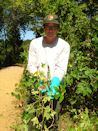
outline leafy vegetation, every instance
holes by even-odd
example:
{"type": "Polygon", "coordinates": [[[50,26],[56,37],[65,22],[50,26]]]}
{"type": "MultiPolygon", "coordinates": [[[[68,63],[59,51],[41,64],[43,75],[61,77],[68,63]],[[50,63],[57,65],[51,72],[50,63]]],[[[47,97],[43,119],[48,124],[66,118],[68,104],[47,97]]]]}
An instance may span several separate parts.
{"type": "MultiPolygon", "coordinates": [[[[73,131],[89,131],[89,130],[93,131],[97,131],[98,127],[98,82],[98,8],[98,2],[94,0],[53,0],[55,1],[49,0],[41,0],[36,2],[36,0],[15,0],[17,1],[8,0],[4,1],[2,0],[0,6],[1,13],[3,17],[1,17],[0,26],[0,30],[4,29],[4,40],[0,40],[0,66],[6,65],[13,63],[20,62],[25,64],[26,67],[28,54],[28,49],[30,41],[26,41],[22,42],[20,39],[20,34],[19,30],[21,29],[25,30],[29,25],[33,25],[30,28],[36,33],[43,35],[42,21],[44,16],[45,16],[49,13],[55,13],[58,15],[60,23],[60,28],[58,36],[68,41],[71,47],[71,52],[68,67],[68,72],[60,86],[60,93],[54,98],[62,105],[62,109],[59,120],[55,123],[55,117],[57,113],[50,105],[51,101],[46,95],[42,95],[39,89],[39,78],[32,76],[25,70],[21,81],[19,86],[13,94],[20,100],[23,101],[23,111],[22,118],[23,122],[19,127],[18,125],[17,131],[22,131],[22,130],[26,131],[30,128],[34,128],[37,130],[43,130],[47,131],[51,126],[51,129],[58,127],[58,130],[65,129],[73,131]],[[41,120],[39,120],[39,115],[42,115],[41,120]]],[[[45,81],[45,86],[47,83],[45,81]]]]}
{"type": "MultiPolygon", "coordinates": [[[[56,98],[62,106],[62,111],[58,115],[58,110],[54,110],[53,107],[53,101],[48,97],[46,93],[42,94],[40,87],[40,79],[43,79],[43,86],[47,87],[49,83],[50,82],[45,79],[44,80],[43,74],[38,72],[37,72],[33,75],[32,75],[28,72],[25,70],[24,74],[19,86],[13,94],[17,98],[24,103],[22,109],[23,107],[22,120],[22,124],[18,125],[18,127],[14,129],[22,131],[23,130],[28,130],[43,131],[54,130],[58,129],[59,130],[64,129],[76,131],[79,130],[85,130],[90,131],[88,130],[94,131],[92,130],[96,131],[98,126],[98,122],[97,114],[98,116],[97,107],[97,96],[93,98],[93,92],[95,93],[97,89],[96,82],[98,82],[96,79],[94,80],[96,74],[94,71],[96,70],[89,70],[87,73],[84,69],[84,72],[86,72],[86,76],[83,72],[84,75],[80,77],[80,78],[76,76],[76,72],[75,74],[71,72],[72,74],[67,75],[64,79],[63,83],[60,85],[59,94],[55,96],[55,100],[56,98]],[[90,82],[90,78],[92,79],[93,77],[93,81],[95,85],[96,88],[90,88],[91,86],[87,83],[84,82],[80,79],[88,79],[90,82]],[[77,81],[76,86],[74,85],[73,81],[77,81]],[[67,123],[65,125],[64,121],[65,122],[67,123]],[[80,82],[77,80],[81,80],[80,82]],[[59,116],[59,119],[55,119],[58,118],[59,116]],[[84,86],[85,90],[83,88],[84,86]],[[86,84],[87,86],[84,85],[86,84]]],[[[78,75],[79,77],[79,72],[78,75]]]]}

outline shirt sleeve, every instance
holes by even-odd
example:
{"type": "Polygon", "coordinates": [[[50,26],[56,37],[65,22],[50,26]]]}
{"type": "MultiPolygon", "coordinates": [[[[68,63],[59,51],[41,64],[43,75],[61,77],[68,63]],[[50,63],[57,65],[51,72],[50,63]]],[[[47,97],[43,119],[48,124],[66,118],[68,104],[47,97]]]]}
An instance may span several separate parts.
{"type": "Polygon", "coordinates": [[[27,69],[30,73],[33,73],[37,71],[37,55],[36,50],[34,46],[34,42],[32,41],[30,44],[28,56],[28,60],[27,69]]]}
{"type": "Polygon", "coordinates": [[[68,59],[69,61],[70,48],[69,44],[63,48],[58,57],[58,59],[55,65],[55,67],[54,76],[58,77],[60,80],[60,82],[63,78],[67,71],[68,59]]]}

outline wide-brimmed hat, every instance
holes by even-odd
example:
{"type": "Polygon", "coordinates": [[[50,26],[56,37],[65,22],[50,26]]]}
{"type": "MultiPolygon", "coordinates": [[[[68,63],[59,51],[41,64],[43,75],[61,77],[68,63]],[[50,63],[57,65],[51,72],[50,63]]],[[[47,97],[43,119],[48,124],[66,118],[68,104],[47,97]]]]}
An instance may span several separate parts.
{"type": "Polygon", "coordinates": [[[57,15],[50,15],[52,14],[48,15],[44,18],[43,24],[52,23],[59,24],[58,17],[57,15]]]}

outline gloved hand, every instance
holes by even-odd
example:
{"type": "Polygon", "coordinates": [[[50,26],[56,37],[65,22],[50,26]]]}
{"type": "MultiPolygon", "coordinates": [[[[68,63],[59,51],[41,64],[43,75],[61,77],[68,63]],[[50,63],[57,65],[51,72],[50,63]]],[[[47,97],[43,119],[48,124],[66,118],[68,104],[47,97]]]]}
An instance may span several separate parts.
{"type": "Polygon", "coordinates": [[[56,94],[58,93],[56,89],[55,88],[55,87],[59,88],[60,83],[60,79],[57,77],[53,77],[52,81],[51,79],[51,84],[49,89],[47,93],[47,95],[51,97],[53,99],[56,94]]]}

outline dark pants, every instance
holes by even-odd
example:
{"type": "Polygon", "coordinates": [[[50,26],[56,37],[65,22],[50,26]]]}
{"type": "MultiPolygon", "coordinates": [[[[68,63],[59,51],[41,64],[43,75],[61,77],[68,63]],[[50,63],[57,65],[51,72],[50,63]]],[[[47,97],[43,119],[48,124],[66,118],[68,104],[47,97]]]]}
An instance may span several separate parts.
{"type": "Polygon", "coordinates": [[[55,100],[53,100],[53,110],[57,111],[55,112],[57,113],[55,118],[56,118],[57,121],[59,118],[59,114],[61,110],[61,103],[60,105],[59,101],[55,100]]]}

